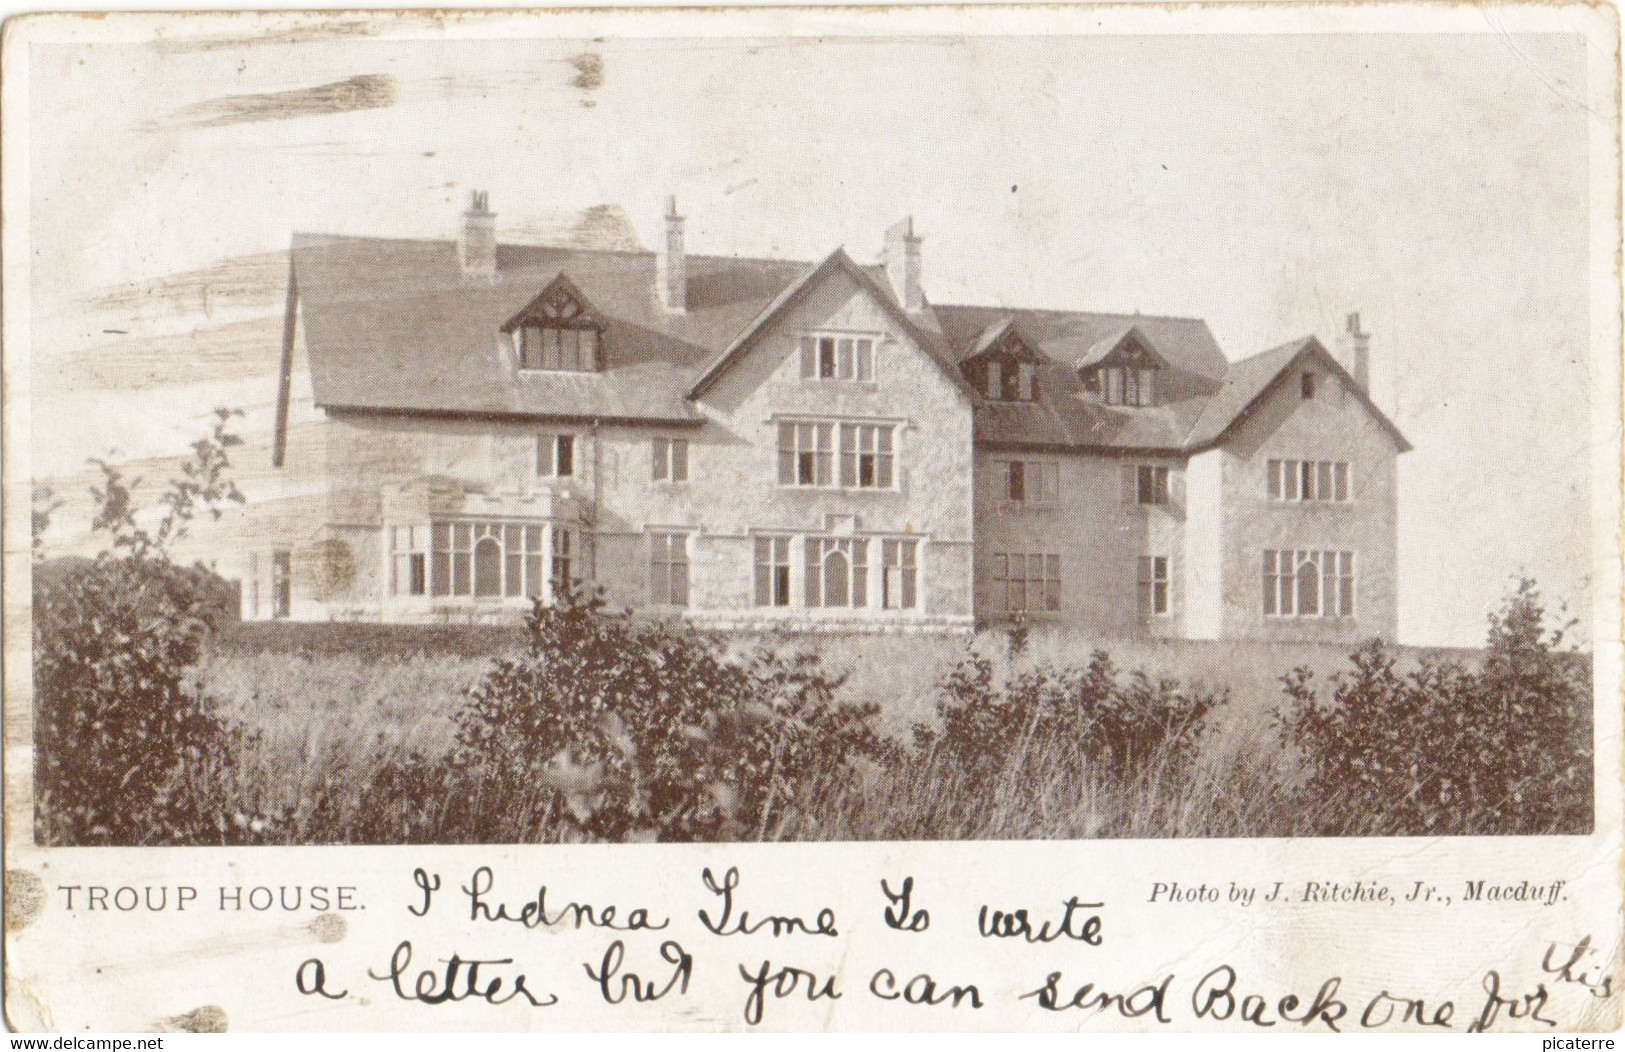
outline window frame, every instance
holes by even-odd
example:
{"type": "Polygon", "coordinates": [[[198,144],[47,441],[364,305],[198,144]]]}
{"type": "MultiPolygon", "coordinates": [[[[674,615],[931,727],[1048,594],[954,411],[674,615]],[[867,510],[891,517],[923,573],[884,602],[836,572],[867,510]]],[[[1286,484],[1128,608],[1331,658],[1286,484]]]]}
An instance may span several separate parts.
{"type": "MultiPolygon", "coordinates": [[[[425,556],[425,591],[420,595],[391,592],[391,598],[442,601],[492,602],[551,596],[542,573],[545,567],[542,550],[549,524],[555,532],[567,527],[538,520],[472,517],[434,517],[413,527],[422,531],[425,556]],[[494,594],[480,594],[478,577],[480,545],[488,540],[496,543],[498,588],[494,594]]],[[[393,548],[396,526],[391,529],[391,562],[401,553],[393,548]]],[[[391,586],[396,582],[392,573],[391,586]]]]}
{"type": "Polygon", "coordinates": [[[808,609],[862,610],[870,608],[868,589],[868,537],[809,534],[802,538],[804,574],[803,579],[803,606],[808,609]],[[842,589],[842,599],[838,602],[830,602],[831,582],[840,582],[842,589]],[[845,573],[837,577],[834,562],[837,557],[845,561],[845,573]]]}
{"type": "Polygon", "coordinates": [[[865,418],[781,416],[775,418],[777,486],[787,489],[809,489],[855,492],[897,492],[901,490],[901,436],[905,425],[900,421],[865,418]],[[872,482],[864,482],[866,466],[872,482]]]}
{"type": "Polygon", "coordinates": [[[798,334],[797,344],[800,378],[805,381],[868,384],[878,383],[879,349],[885,337],[884,333],[869,331],[813,330],[798,334]]]}
{"type": "Polygon", "coordinates": [[[574,577],[573,570],[578,547],[575,543],[574,532],[571,528],[554,522],[549,532],[548,584],[551,598],[558,599],[560,582],[570,587],[579,578],[574,577]]]}
{"type": "Polygon", "coordinates": [[[389,551],[390,569],[389,594],[391,598],[416,598],[429,596],[429,566],[430,528],[427,523],[402,523],[389,525],[389,551]],[[407,587],[402,588],[403,578],[407,587]]]}
{"type": "Polygon", "coordinates": [[[996,467],[997,501],[1021,511],[1052,510],[1059,504],[1059,461],[1054,460],[1011,457],[992,458],[996,467]],[[1018,475],[1020,479],[1020,494],[1016,493],[1018,475]]]}
{"type": "Polygon", "coordinates": [[[576,434],[572,432],[543,432],[538,434],[534,467],[536,478],[569,479],[577,478],[576,468],[576,434]]]}
{"type": "Polygon", "coordinates": [[[1021,614],[1026,615],[1060,613],[1063,608],[1059,553],[1031,552],[1008,552],[994,551],[990,573],[989,606],[995,613],[1003,615],[1021,614]],[[1031,601],[1035,584],[1043,602],[1035,606],[1031,601]],[[1015,601],[1019,590],[1020,602],[1015,601]]]}
{"type": "Polygon", "coordinates": [[[527,319],[515,328],[513,337],[518,371],[522,373],[594,373],[602,371],[603,330],[592,324],[550,324],[540,319],[527,319]]]}
{"type": "Polygon", "coordinates": [[[273,621],[291,618],[293,581],[292,549],[276,548],[271,551],[270,582],[271,597],[270,612],[273,621]]]}
{"type": "Polygon", "coordinates": [[[687,530],[665,529],[649,530],[649,598],[652,606],[687,609],[691,600],[690,583],[691,556],[689,549],[690,534],[687,530]]]}
{"type": "Polygon", "coordinates": [[[753,558],[753,579],[752,607],[767,609],[788,609],[793,604],[793,556],[791,552],[792,534],[753,534],[752,538],[753,558]]]}
{"type": "Polygon", "coordinates": [[[1267,501],[1277,504],[1317,504],[1346,505],[1354,502],[1354,485],[1351,461],[1342,460],[1305,460],[1290,458],[1267,458],[1265,470],[1265,493],[1267,501]]]}
{"type": "Polygon", "coordinates": [[[1263,549],[1260,563],[1262,612],[1266,620],[1292,620],[1315,619],[1347,622],[1357,620],[1358,568],[1356,551],[1344,549],[1308,548],[1304,549],[1263,549]],[[1313,602],[1306,601],[1306,582],[1313,602]]]}
{"type": "Polygon", "coordinates": [[[880,609],[894,611],[920,610],[919,538],[910,537],[881,537],[880,586],[880,609]],[[897,586],[893,589],[894,573],[897,586]]]}
{"type": "Polygon", "coordinates": [[[1171,557],[1164,554],[1139,555],[1136,565],[1136,598],[1139,617],[1142,621],[1172,616],[1171,557]]]}
{"type": "Polygon", "coordinates": [[[867,422],[841,422],[838,427],[836,446],[838,459],[837,486],[841,489],[870,490],[896,490],[896,425],[867,422]]]}
{"type": "Polygon", "coordinates": [[[1096,382],[1095,387],[1103,404],[1128,408],[1156,407],[1161,367],[1151,363],[1134,364],[1124,361],[1114,361],[1095,368],[1096,382]]]}
{"type": "Polygon", "coordinates": [[[689,479],[689,461],[690,441],[685,437],[656,436],[651,442],[651,476],[653,481],[674,484],[686,483],[689,479]]]}
{"type": "Polygon", "coordinates": [[[1172,505],[1172,468],[1168,465],[1149,463],[1136,463],[1135,468],[1135,502],[1137,506],[1144,508],[1160,506],[1165,507],[1172,505]]]}
{"type": "MultiPolygon", "coordinates": [[[[1037,364],[1023,360],[1006,350],[996,349],[974,360],[979,363],[982,380],[980,392],[989,401],[1023,404],[1035,403],[1040,400],[1041,389],[1037,364]]],[[[973,381],[978,370],[973,365],[968,372],[973,381]]]]}

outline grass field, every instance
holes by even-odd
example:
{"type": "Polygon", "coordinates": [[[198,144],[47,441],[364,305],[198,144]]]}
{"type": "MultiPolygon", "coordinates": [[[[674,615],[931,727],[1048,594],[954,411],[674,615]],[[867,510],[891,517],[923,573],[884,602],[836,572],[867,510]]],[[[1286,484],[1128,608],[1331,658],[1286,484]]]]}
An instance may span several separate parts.
{"type": "MultiPolygon", "coordinates": [[[[1096,647],[1108,649],[1119,668],[1178,680],[1187,687],[1223,689],[1229,700],[1213,712],[1196,760],[1175,776],[1149,768],[1127,781],[1089,778],[1089,758],[1075,755],[1009,756],[1011,777],[972,808],[954,807],[954,772],[910,767],[821,802],[816,823],[798,819],[764,832],[785,839],[1025,838],[1030,837],[1294,835],[1314,826],[1294,801],[1299,765],[1279,741],[1271,714],[1287,700],[1279,680],[1291,667],[1308,667],[1319,681],[1350,666],[1345,646],[1104,640],[1044,627],[1031,632],[1023,652],[1012,659],[1007,634],[992,631],[966,638],[871,635],[810,637],[795,641],[796,648],[817,653],[825,667],[844,676],[838,700],[878,704],[880,730],[906,742],[915,723],[933,724],[941,679],[971,651],[991,658],[997,681],[1037,666],[1082,666],[1096,647]]],[[[244,749],[238,778],[263,789],[256,811],[301,810],[301,800],[326,799],[325,813],[365,808],[364,792],[375,772],[412,754],[443,757],[453,745],[455,715],[497,655],[518,653],[522,639],[518,629],[408,629],[360,625],[242,625],[223,632],[198,668],[199,686],[224,702],[224,715],[259,735],[244,749]]],[[[1474,661],[1477,651],[1406,650],[1401,669],[1428,654],[1474,661]]],[[[759,640],[735,638],[726,642],[741,653],[759,640]]],[[[309,834],[289,828],[287,836],[297,842],[309,834]]]]}

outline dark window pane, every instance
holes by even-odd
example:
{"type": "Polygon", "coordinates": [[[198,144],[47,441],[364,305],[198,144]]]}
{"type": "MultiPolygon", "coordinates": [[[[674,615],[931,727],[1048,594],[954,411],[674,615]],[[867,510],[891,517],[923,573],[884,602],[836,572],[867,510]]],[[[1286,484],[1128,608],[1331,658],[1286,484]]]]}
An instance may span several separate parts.
{"type": "Polygon", "coordinates": [[[433,553],[432,560],[432,595],[439,597],[450,595],[450,554],[442,550],[438,550],[433,553]]]}

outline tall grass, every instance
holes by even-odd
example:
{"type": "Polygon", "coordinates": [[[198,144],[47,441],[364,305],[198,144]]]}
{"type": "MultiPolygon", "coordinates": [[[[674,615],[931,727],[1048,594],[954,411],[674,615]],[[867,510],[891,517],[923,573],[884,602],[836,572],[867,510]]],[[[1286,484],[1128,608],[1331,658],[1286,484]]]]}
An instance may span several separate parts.
{"type": "MultiPolygon", "coordinates": [[[[1202,689],[1224,682],[1231,701],[1212,710],[1197,748],[1188,754],[1156,749],[1126,773],[1114,773],[1061,737],[1027,737],[1000,758],[994,778],[974,779],[957,761],[927,752],[908,751],[900,764],[867,767],[854,782],[829,788],[739,835],[770,840],[956,840],[1413,835],[1426,830],[1383,808],[1350,808],[1338,795],[1306,792],[1310,772],[1298,747],[1282,742],[1272,716],[1288,702],[1279,671],[1295,662],[1324,683],[1349,664],[1349,653],[1334,647],[1219,644],[1190,647],[1135,643],[1113,647],[1123,660],[1202,689]]],[[[235,649],[210,655],[196,671],[201,688],[223,701],[225,716],[253,730],[231,772],[239,792],[221,807],[261,827],[246,839],[281,843],[454,842],[543,842],[583,840],[582,830],[562,817],[547,789],[492,799],[478,779],[456,784],[434,765],[446,761],[455,743],[455,716],[490,667],[489,659],[430,653],[370,657],[235,649]],[[415,756],[429,781],[412,786],[395,777],[415,756]],[[479,829],[469,824],[471,814],[485,815],[479,829]]],[[[898,640],[875,636],[822,638],[796,643],[841,678],[838,695],[849,702],[888,699],[879,722],[902,744],[915,726],[941,727],[935,712],[945,675],[968,656],[985,657],[997,685],[1044,667],[1070,667],[1087,659],[1096,639],[1040,629],[1023,652],[1012,656],[1005,634],[991,631],[970,640],[898,640]]],[[[1439,652],[1399,654],[1401,668],[1414,669],[1439,652]]],[[[1579,832],[1574,822],[1555,816],[1540,832],[1579,832]]],[[[734,641],[741,653],[757,641],[734,641]]]]}

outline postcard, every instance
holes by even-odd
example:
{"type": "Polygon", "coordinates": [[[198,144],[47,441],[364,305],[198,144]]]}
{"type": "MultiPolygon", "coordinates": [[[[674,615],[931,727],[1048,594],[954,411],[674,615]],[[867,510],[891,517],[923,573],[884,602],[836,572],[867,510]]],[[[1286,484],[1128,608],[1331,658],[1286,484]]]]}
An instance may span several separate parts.
{"type": "Polygon", "coordinates": [[[3,58],[5,1017],[16,1031],[807,1031],[1598,1032],[1621,1025],[1621,364],[1619,18],[1603,5],[1392,5],[883,7],[30,15],[6,23],[3,58]]]}

